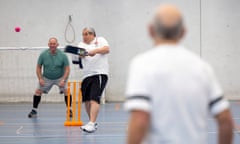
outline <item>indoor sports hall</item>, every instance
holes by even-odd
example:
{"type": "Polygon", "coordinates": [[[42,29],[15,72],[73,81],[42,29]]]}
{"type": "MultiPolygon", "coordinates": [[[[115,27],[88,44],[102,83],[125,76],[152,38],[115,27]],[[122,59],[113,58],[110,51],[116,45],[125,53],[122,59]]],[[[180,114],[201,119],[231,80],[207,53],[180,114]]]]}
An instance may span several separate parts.
{"type": "MultiPolygon", "coordinates": [[[[152,19],[155,8],[160,4],[169,3],[173,4],[179,8],[182,12],[186,29],[186,34],[181,42],[186,48],[199,56],[210,64],[213,68],[221,86],[224,92],[224,98],[229,101],[234,125],[233,136],[233,144],[240,144],[240,79],[239,75],[240,71],[239,60],[240,51],[239,34],[240,11],[239,9],[240,1],[236,0],[136,0],[23,0],[0,0],[0,144],[117,144],[122,144],[126,143],[127,137],[129,114],[124,108],[126,84],[128,79],[128,72],[131,59],[139,53],[143,53],[153,47],[152,41],[148,32],[148,25],[152,19]],[[102,95],[99,113],[97,118],[98,128],[94,133],[87,133],[81,130],[79,126],[65,126],[66,122],[75,120],[84,124],[88,122],[88,116],[85,110],[84,104],[80,103],[81,94],[77,85],[81,84],[82,70],[71,62],[72,56],[70,53],[65,53],[70,63],[70,72],[68,82],[76,82],[77,88],[70,88],[73,98],[72,107],[74,116],[70,120],[66,112],[66,108],[63,95],[59,94],[58,87],[54,86],[48,94],[43,94],[41,102],[38,108],[38,114],[37,118],[28,118],[28,113],[32,109],[34,92],[39,82],[36,73],[36,66],[40,53],[48,48],[48,41],[50,37],[57,37],[59,44],[58,49],[63,50],[68,45],[77,46],[82,39],[82,29],[89,26],[95,28],[97,36],[102,36],[107,39],[110,48],[110,52],[108,56],[109,70],[108,81],[105,89],[102,95]]],[[[213,116],[209,115],[207,120],[208,128],[207,134],[208,144],[217,144],[218,132],[217,124],[213,116]]],[[[174,119],[171,123],[178,123],[178,119],[174,119]]],[[[144,79],[141,83],[145,83],[144,79]]]]}

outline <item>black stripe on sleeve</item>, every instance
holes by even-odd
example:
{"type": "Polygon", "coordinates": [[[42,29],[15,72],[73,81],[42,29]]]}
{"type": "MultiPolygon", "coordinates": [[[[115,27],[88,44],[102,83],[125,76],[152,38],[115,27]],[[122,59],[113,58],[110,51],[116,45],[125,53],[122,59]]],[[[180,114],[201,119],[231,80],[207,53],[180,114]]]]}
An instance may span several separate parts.
{"type": "Polygon", "coordinates": [[[223,96],[217,98],[216,99],[211,101],[209,104],[209,108],[211,109],[213,105],[222,100],[223,98],[223,96]]]}
{"type": "Polygon", "coordinates": [[[128,97],[127,100],[138,99],[142,99],[147,101],[151,101],[151,99],[149,97],[145,96],[130,96],[132,97],[128,97]]]}

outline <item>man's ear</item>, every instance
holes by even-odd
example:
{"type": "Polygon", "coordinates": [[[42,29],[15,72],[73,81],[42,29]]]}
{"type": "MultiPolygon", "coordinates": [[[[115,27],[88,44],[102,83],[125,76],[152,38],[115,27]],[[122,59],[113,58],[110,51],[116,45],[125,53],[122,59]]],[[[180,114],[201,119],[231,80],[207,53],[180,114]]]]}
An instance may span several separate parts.
{"type": "Polygon", "coordinates": [[[154,28],[152,24],[149,24],[148,28],[148,32],[151,38],[154,38],[156,34],[155,33],[154,28]]]}
{"type": "Polygon", "coordinates": [[[183,27],[180,34],[179,38],[182,39],[185,35],[186,33],[186,29],[187,28],[183,27]]]}

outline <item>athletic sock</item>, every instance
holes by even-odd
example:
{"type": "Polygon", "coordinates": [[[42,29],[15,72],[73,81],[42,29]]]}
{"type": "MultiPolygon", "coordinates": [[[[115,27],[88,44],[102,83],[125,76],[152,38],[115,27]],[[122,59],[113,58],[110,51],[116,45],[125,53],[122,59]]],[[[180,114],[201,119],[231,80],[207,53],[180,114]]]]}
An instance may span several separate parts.
{"type": "Polygon", "coordinates": [[[33,98],[33,109],[36,110],[37,109],[39,104],[41,100],[41,96],[34,95],[33,98]]]}
{"type": "MultiPolygon", "coordinates": [[[[68,96],[65,95],[65,103],[67,107],[68,105],[68,96]]],[[[72,100],[72,96],[70,94],[70,106],[71,108],[72,100]]]]}

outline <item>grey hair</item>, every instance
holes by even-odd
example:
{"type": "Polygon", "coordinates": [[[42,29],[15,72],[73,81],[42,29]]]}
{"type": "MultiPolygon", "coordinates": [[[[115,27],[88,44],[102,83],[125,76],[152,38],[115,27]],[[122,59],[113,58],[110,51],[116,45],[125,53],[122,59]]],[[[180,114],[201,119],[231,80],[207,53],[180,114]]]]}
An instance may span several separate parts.
{"type": "Polygon", "coordinates": [[[162,22],[161,18],[156,18],[153,23],[154,29],[158,36],[164,39],[169,40],[175,40],[179,38],[182,34],[184,29],[183,27],[183,23],[182,19],[180,19],[174,24],[170,26],[168,26],[162,22]]]}
{"type": "Polygon", "coordinates": [[[84,30],[82,31],[87,30],[89,34],[93,34],[96,38],[96,33],[94,28],[92,27],[86,27],[83,29],[84,30]]]}

